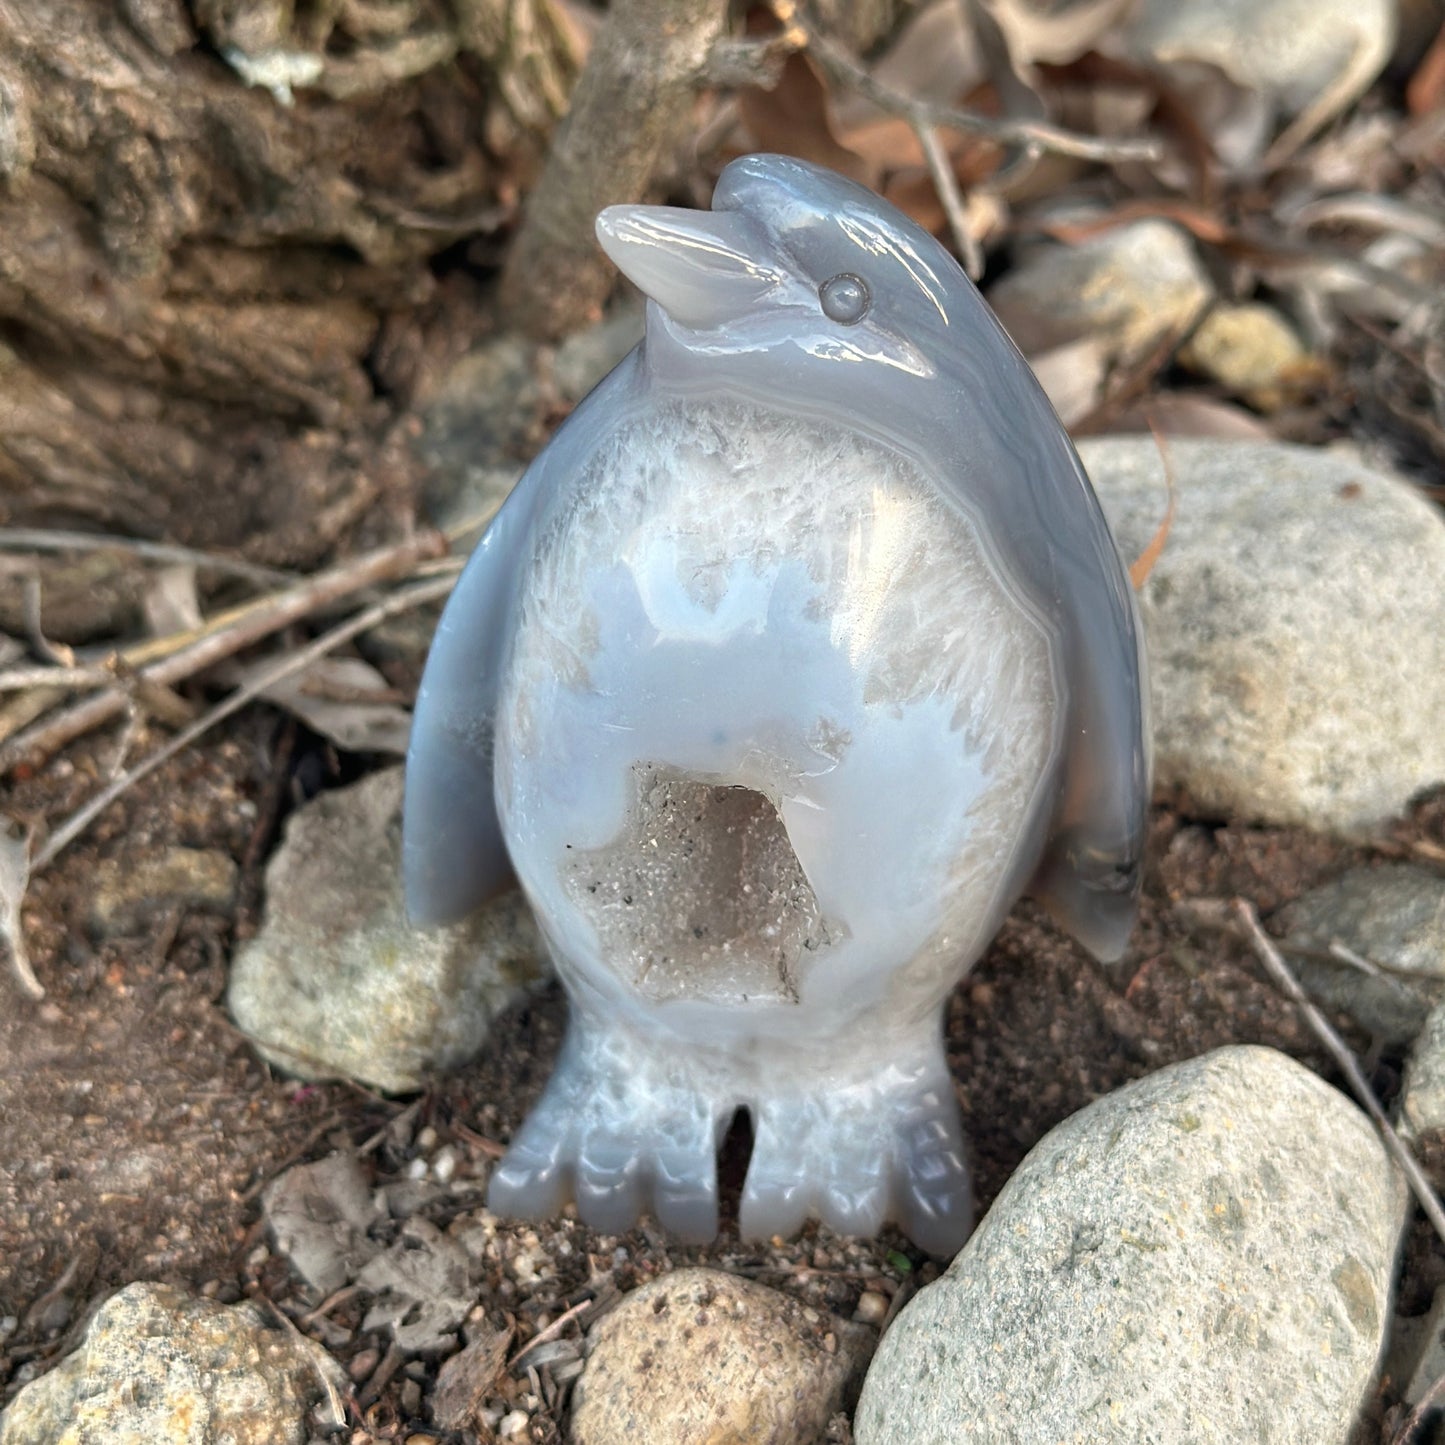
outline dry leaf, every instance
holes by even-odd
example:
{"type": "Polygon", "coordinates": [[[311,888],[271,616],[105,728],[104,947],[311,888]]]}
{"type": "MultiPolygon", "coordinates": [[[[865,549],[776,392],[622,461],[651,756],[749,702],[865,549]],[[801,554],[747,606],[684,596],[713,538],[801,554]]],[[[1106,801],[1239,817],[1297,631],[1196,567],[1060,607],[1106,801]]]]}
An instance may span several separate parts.
{"type": "Polygon", "coordinates": [[[1117,434],[1134,434],[1154,432],[1166,437],[1196,437],[1230,440],[1274,440],[1274,434],[1259,417],[1242,407],[1198,392],[1168,392],[1157,394],[1115,417],[1109,430],[1117,434]]]}
{"type": "Polygon", "coordinates": [[[1163,436],[1151,423],[1150,428],[1163,463],[1168,499],[1165,515],[1149,542],[1129,568],[1130,583],[1137,592],[1142,588],[1163,552],[1174,520],[1177,502],[1177,491],[1172,461],[1163,436]]]}
{"type": "MultiPolygon", "coordinates": [[[[357,657],[328,657],[266,689],[261,696],[292,713],[345,751],[405,755],[410,730],[411,714],[394,700],[394,693],[384,677],[368,663],[357,657]],[[375,701],[367,699],[367,693],[378,695],[375,701]]],[[[275,663],[272,658],[242,669],[242,681],[249,681],[275,663]]]]}
{"type": "Polygon", "coordinates": [[[161,567],[153,576],[143,596],[143,608],[151,637],[165,637],[199,628],[203,622],[196,584],[196,568],[188,563],[161,567]]]}
{"type": "Polygon", "coordinates": [[[1108,348],[1101,336],[1093,335],[1060,345],[1030,358],[1030,365],[1066,429],[1092,413],[1102,400],[1108,367],[1108,348]]]}
{"type": "Polygon", "coordinates": [[[778,85],[770,92],[752,86],[739,92],[737,99],[739,115],[758,149],[790,155],[828,167],[870,186],[875,178],[866,162],[839,141],[832,128],[826,87],[812,63],[804,54],[796,53],[786,59],[778,85]]]}
{"type": "Polygon", "coordinates": [[[1044,8],[1034,0],[976,0],[988,8],[1007,41],[1015,65],[1032,65],[1036,63],[1068,64],[1096,47],[1100,41],[1133,7],[1135,0],[1084,0],[1062,8],[1044,8]]]}
{"type": "Polygon", "coordinates": [[[1413,117],[1425,116],[1445,106],[1445,24],[1413,73],[1406,89],[1406,101],[1409,114],[1413,117]]]}
{"type": "Polygon", "coordinates": [[[24,943],[21,910],[29,880],[30,864],[30,839],[27,831],[0,815],[0,941],[8,946],[11,956],[12,971],[23,991],[32,999],[44,998],[45,991],[31,969],[24,943]]]}
{"type": "MultiPolygon", "coordinates": [[[[911,17],[892,46],[871,69],[875,79],[890,90],[941,105],[949,105],[984,81],[987,70],[960,0],[936,0],[911,17]]],[[[851,96],[838,98],[837,115],[840,129],[850,129],[878,113],[865,99],[851,96]]]]}
{"type": "Polygon", "coordinates": [[[432,1402],[433,1422],[443,1430],[460,1431],[475,1428],[475,1421],[505,1368],[506,1358],[513,1336],[511,1328],[494,1331],[485,1329],[462,1350],[441,1365],[432,1402]]]}

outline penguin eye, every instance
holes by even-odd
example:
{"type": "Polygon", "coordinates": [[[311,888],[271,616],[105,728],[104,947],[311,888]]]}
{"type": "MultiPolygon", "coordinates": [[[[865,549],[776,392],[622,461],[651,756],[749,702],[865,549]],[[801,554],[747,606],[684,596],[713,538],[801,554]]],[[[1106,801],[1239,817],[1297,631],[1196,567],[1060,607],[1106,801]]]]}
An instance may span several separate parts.
{"type": "Polygon", "coordinates": [[[841,273],[825,281],[819,288],[820,301],[824,314],[830,319],[843,325],[852,325],[861,321],[867,314],[871,305],[871,295],[868,287],[861,277],[850,273],[841,273]]]}

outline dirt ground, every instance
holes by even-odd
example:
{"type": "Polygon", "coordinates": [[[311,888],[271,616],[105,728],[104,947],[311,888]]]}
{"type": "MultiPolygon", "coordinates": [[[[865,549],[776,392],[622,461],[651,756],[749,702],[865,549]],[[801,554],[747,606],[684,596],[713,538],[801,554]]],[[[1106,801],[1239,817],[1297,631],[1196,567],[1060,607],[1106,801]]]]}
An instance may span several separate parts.
{"type": "MultiPolygon", "coordinates": [[[[249,1295],[286,1302],[294,1285],[263,1245],[259,1195],[289,1164],[364,1145],[377,1182],[403,1177],[416,1154],[449,1143],[479,1180],[544,1083],[564,1025],[565,1004],[557,988],[500,1020],[487,1055],[414,1099],[383,1099],[351,1084],[297,1085],[259,1062],[223,1011],[227,957],[258,920],[261,869],[285,812],[312,791],[345,780],[326,745],[259,706],[134,789],[33,884],[26,912],[36,969],[50,994],[40,1006],[23,1003],[7,981],[0,1025],[0,1320],[0,1400],[72,1348],[89,1307],[131,1280],[165,1280],[227,1300],[249,1295]],[[95,935],[96,874],[106,859],[133,871],[171,845],[218,851],[236,861],[240,881],[232,907],[138,916],[117,936],[95,935]]],[[[1142,918],[1130,955],[1112,971],[1094,964],[1026,902],[952,998],[948,1046],[973,1150],[979,1208],[984,1210],[1030,1147],[1063,1117],[1133,1077],[1227,1043],[1260,1042],[1285,1050],[1333,1080],[1328,1063],[1291,1006],[1267,983],[1240,941],[1193,927],[1176,906],[1181,899],[1247,897],[1265,914],[1349,865],[1413,854],[1416,842],[1445,843],[1444,798],[1368,849],[1298,832],[1218,824],[1191,818],[1186,799],[1156,809],[1142,918]]],[[[677,1249],[648,1225],[619,1239],[598,1237],[572,1220],[515,1230],[502,1258],[533,1260],[482,1282],[479,1301],[490,1324],[526,1338],[568,1304],[609,1283],[623,1290],[671,1265],[704,1261],[749,1274],[848,1315],[866,1287],[900,1297],[938,1270],[898,1234],[855,1245],[811,1226],[800,1240],[758,1248],[736,1239],[736,1207],[748,1142],[734,1135],[724,1152],[725,1228],[709,1249],[677,1249]]],[[[402,1439],[426,1424],[426,1391],[435,1362],[376,1367],[386,1339],[359,1328],[360,1306],[343,1302],[314,1332],[353,1368],[355,1422],[377,1438],[402,1439]]],[[[113,744],[97,738],[15,786],[8,805],[18,816],[62,815],[88,793],[113,744]]],[[[1399,1308],[1421,1314],[1445,1276],[1445,1247],[1418,1230],[1409,1247],[1399,1308]]],[[[1383,1097],[1397,1090],[1402,1060],[1354,1032],[1383,1097]]],[[[566,1391],[552,1391],[553,1403],[533,1414],[532,1439],[557,1439],[566,1391]]],[[[1385,1379],[1375,1413],[1381,1416],[1399,1386],[1385,1379]]],[[[428,1217],[443,1224],[453,1203],[433,1207],[428,1217]]]]}

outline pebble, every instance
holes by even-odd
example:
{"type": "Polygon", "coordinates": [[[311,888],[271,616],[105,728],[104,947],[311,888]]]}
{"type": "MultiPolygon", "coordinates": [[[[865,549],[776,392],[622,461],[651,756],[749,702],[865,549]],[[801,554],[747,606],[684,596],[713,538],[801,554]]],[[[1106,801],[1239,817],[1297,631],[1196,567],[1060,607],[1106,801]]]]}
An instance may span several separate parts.
{"type": "Polygon", "coordinates": [[[1372,1126],[1351,1102],[1300,1065],[1271,1049],[1229,1047],[1157,1072],[1096,1102],[1058,1126],[1030,1153],[946,1274],[911,1300],[884,1338],[866,1379],[853,1428],[858,1445],[951,1440],[1229,1445],[1242,1440],[1344,1445],[1370,1390],[1386,1326],[1393,1264],[1405,1220],[1406,1195],[1372,1126]]]}
{"type": "Polygon", "coordinates": [[[665,1441],[672,1445],[754,1441],[807,1442],[820,1440],[869,1356],[875,1334],[864,1326],[817,1313],[811,1322],[797,1300],[759,1284],[709,1269],[685,1268],[653,1280],[633,1291],[590,1330],[587,1364],[575,1387],[572,1445],[633,1445],[639,1441],[665,1441]]]}
{"type": "MultiPolygon", "coordinates": [[[[1445,776],[1445,518],[1410,485],[1345,453],[1274,443],[1174,439],[1166,450],[1177,488],[1177,512],[1161,554],[1140,594],[1151,675],[1156,787],[1185,789],[1199,814],[1365,835],[1404,810],[1415,794],[1444,780],[1445,776]]],[[[1165,464],[1152,437],[1109,437],[1082,441],[1079,448],[1126,562],[1140,556],[1167,512],[1165,464]]]]}
{"type": "Polygon", "coordinates": [[[343,1075],[394,1093],[420,1088],[431,1072],[460,1064],[481,1050],[494,1015],[547,977],[532,916],[516,891],[505,894],[459,925],[418,931],[406,922],[401,889],[399,821],[404,771],[398,767],[369,775],[356,785],[321,794],[294,815],[266,871],[266,908],[262,928],[237,952],[227,999],[236,1022],[271,1063],[306,1078],[343,1075]]]}
{"type": "Polygon", "coordinates": [[[1214,306],[1179,351],[1180,362],[1261,411],[1273,413],[1297,397],[1309,380],[1309,356],[1298,336],[1286,320],[1270,307],[1256,303],[1214,306]]]}
{"type": "Polygon", "coordinates": [[[1244,166],[1262,153],[1277,122],[1305,115],[1301,140],[1363,92],[1388,61],[1396,32],[1396,0],[1138,0],[1118,34],[1118,43],[1132,60],[1166,72],[1224,162],[1244,166]]]}
{"type": "Polygon", "coordinates": [[[1432,1130],[1445,1129],[1445,1002],[1433,1009],[1414,1042],[1406,1067],[1398,1109],[1398,1130],[1406,1138],[1415,1139],[1432,1130]]]}
{"type": "Polygon", "coordinates": [[[171,846],[135,859],[123,856],[102,860],[93,868],[90,892],[89,921],[91,931],[102,938],[134,932],[153,916],[173,908],[225,912],[233,902],[238,874],[236,862],[228,855],[218,850],[171,846]]]}
{"type": "Polygon", "coordinates": [[[285,1256],[299,1276],[322,1297],[351,1282],[360,1268],[379,1252],[380,1246],[368,1236],[380,1212],[354,1154],[336,1153],[315,1163],[293,1166],[268,1186],[263,1195],[263,1211],[277,1252],[285,1256]]]}
{"type": "Polygon", "coordinates": [[[258,1306],[248,1303],[231,1306],[191,1298],[173,1287],[155,1284],[131,1284],[107,1301],[92,1319],[80,1348],[47,1374],[23,1388],[0,1420],[0,1445],[134,1445],[137,1441],[213,1440],[235,1445],[304,1445],[308,1438],[307,1413],[323,1395],[322,1382],[344,1387],[344,1375],[326,1351],[269,1321],[258,1306]]]}
{"type": "Polygon", "coordinates": [[[1029,357],[1086,339],[1098,345],[1107,360],[1135,360],[1149,351],[1167,334],[1186,332],[1213,298],[1213,287],[1186,233],[1164,221],[1144,220],[1115,227],[1071,246],[1048,241],[1032,249],[988,292],[988,300],[1020,349],[1029,357]]]}
{"type": "Polygon", "coordinates": [[[1373,974],[1346,963],[1292,955],[1290,964],[1300,981],[1316,999],[1347,1014],[1388,1044],[1406,1043],[1420,1033],[1433,1007],[1445,999],[1445,877],[1413,865],[1389,865],[1375,868],[1357,868],[1308,893],[1280,911],[1275,920],[1290,945],[1324,951],[1335,940],[1386,972],[1373,974]]]}
{"type": "MultiPolygon", "coordinates": [[[[559,405],[574,405],[642,339],[643,311],[637,304],[621,303],[596,325],[569,337],[553,352],[510,332],[486,339],[452,368],[427,410],[417,448],[428,468],[427,506],[436,525],[449,528],[493,509],[509,494],[527,459],[542,443],[548,416],[559,405]]],[[[458,550],[470,550],[481,534],[477,530],[459,539],[458,550]]]]}

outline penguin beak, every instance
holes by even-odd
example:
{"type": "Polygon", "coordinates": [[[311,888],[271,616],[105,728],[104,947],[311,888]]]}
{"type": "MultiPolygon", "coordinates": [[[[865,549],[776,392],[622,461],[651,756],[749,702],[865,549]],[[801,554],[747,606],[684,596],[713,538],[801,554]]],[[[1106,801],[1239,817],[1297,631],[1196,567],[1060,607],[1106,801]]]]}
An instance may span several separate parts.
{"type": "Polygon", "coordinates": [[[622,205],[605,208],[597,217],[596,232],[603,249],[623,273],[680,325],[707,329],[743,315],[784,279],[781,272],[755,259],[766,243],[754,223],[736,212],[709,212],[681,208],[622,205]]]}

